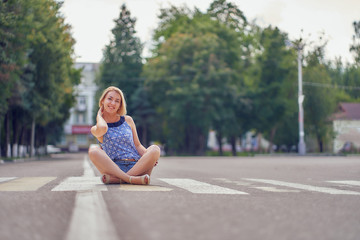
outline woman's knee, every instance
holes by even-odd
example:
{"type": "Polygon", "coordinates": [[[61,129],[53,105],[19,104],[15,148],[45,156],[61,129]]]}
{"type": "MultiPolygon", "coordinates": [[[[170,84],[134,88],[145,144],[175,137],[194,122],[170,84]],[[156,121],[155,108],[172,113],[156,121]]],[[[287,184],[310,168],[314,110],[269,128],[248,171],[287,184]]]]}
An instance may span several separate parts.
{"type": "Polygon", "coordinates": [[[149,148],[149,149],[152,153],[153,154],[158,158],[159,156],[160,158],[160,148],[156,145],[151,145],[149,148]]]}
{"type": "Polygon", "coordinates": [[[101,153],[99,152],[101,152],[101,148],[99,147],[93,147],[89,148],[88,152],[90,160],[94,162],[94,160],[96,160],[101,153]]]}

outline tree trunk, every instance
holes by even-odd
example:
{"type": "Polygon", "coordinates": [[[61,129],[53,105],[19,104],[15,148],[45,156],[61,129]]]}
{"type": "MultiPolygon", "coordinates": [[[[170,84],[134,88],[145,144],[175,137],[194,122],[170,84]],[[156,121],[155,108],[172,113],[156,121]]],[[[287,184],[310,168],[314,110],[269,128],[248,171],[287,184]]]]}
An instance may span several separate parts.
{"type": "Polygon", "coordinates": [[[278,127],[273,127],[271,130],[270,139],[269,138],[270,142],[270,143],[269,147],[268,152],[272,153],[273,151],[273,141],[276,134],[277,128],[278,127]]]}
{"type": "Polygon", "coordinates": [[[144,127],[142,129],[142,143],[146,145],[144,146],[148,146],[147,141],[147,127],[145,124],[144,127]]]}
{"type": "Polygon", "coordinates": [[[9,112],[7,112],[5,118],[5,129],[6,133],[5,131],[6,136],[5,143],[5,157],[11,157],[10,140],[10,117],[9,112]]]}
{"type": "Polygon", "coordinates": [[[219,132],[216,132],[216,138],[218,143],[219,149],[218,148],[219,154],[221,156],[223,155],[222,146],[222,135],[221,131],[217,131],[219,132]]]}
{"type": "Polygon", "coordinates": [[[263,152],[262,145],[262,134],[260,133],[258,133],[257,136],[258,152],[262,152],[261,153],[263,152]]]}
{"type": "Polygon", "coordinates": [[[232,155],[235,156],[237,155],[236,146],[236,137],[232,136],[230,139],[232,150],[232,155]]]}
{"type": "Polygon", "coordinates": [[[197,155],[204,155],[205,143],[205,136],[203,134],[199,134],[198,141],[198,148],[197,155]]]}
{"type": "Polygon", "coordinates": [[[0,160],[2,156],[2,147],[1,138],[2,134],[1,136],[2,123],[4,123],[2,121],[3,119],[1,115],[0,116],[0,160]]]}
{"type": "Polygon", "coordinates": [[[317,139],[319,148],[319,152],[321,152],[322,153],[324,149],[323,148],[323,142],[321,138],[321,137],[318,136],[317,139]]]}
{"type": "Polygon", "coordinates": [[[13,112],[12,127],[13,132],[12,147],[12,156],[14,157],[18,157],[19,149],[19,128],[18,124],[17,111],[13,112]]]}
{"type": "Polygon", "coordinates": [[[33,157],[35,152],[35,118],[34,116],[32,120],[31,135],[30,150],[30,157],[33,157]]]}
{"type": "Polygon", "coordinates": [[[25,147],[24,147],[25,145],[24,140],[25,132],[25,128],[23,125],[21,128],[19,140],[19,147],[20,145],[19,152],[19,156],[21,157],[25,157],[25,147]]]}

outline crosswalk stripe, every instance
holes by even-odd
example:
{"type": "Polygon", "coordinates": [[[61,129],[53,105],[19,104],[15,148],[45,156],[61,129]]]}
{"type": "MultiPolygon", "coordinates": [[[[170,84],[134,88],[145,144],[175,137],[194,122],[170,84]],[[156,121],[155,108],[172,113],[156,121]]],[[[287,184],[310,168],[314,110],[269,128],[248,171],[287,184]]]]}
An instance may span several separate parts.
{"type": "Polygon", "coordinates": [[[346,180],[348,181],[328,181],[326,182],[341,184],[355,186],[360,186],[360,181],[346,180]]]}
{"type": "Polygon", "coordinates": [[[0,191],[35,191],[39,189],[41,187],[53,180],[57,178],[55,177],[21,177],[23,178],[18,178],[14,180],[3,183],[0,184],[0,191]]]}
{"type": "Polygon", "coordinates": [[[252,184],[252,183],[247,182],[243,181],[237,181],[236,179],[236,181],[225,178],[213,178],[213,180],[220,181],[224,183],[233,184],[240,186],[248,186],[252,184]]]}
{"type": "Polygon", "coordinates": [[[0,178],[0,183],[9,181],[15,179],[17,178],[15,177],[2,177],[4,178],[0,178]]]}
{"type": "Polygon", "coordinates": [[[193,193],[204,194],[243,194],[245,195],[249,193],[247,193],[236,190],[209,184],[191,179],[187,179],[165,178],[160,178],[160,180],[165,182],[171,185],[184,189],[193,193]]]}
{"type": "MultiPolygon", "coordinates": [[[[321,187],[296,183],[265,179],[242,178],[242,181],[233,181],[223,178],[214,178],[214,180],[223,181],[223,182],[246,186],[252,188],[270,192],[298,192],[302,190],[318,192],[330,194],[355,195],[360,195],[360,192],[339,189],[327,187],[321,187]],[[269,184],[279,186],[293,188],[298,190],[282,189],[276,187],[260,186],[251,186],[251,183],[246,183],[246,181],[269,184]]],[[[92,170],[88,161],[84,162],[84,175],[80,177],[68,177],[50,191],[108,191],[107,186],[103,184],[98,176],[96,176],[92,170]]],[[[160,180],[174,186],[184,189],[193,193],[202,194],[248,194],[248,193],[202,182],[186,178],[160,178],[160,180]]],[[[57,177],[24,177],[20,178],[16,177],[2,177],[0,180],[0,191],[35,191],[56,178],[57,177]]],[[[117,188],[122,191],[156,191],[161,192],[172,191],[172,188],[154,185],[140,185],[122,184],[117,188]]],[[[326,181],[326,182],[344,185],[355,186],[355,187],[360,186],[360,181],[352,180],[338,180],[336,181],[326,181]]]]}
{"type": "Polygon", "coordinates": [[[249,182],[243,181],[236,181],[230,180],[226,178],[212,178],[215,180],[230,184],[234,184],[240,186],[244,186],[252,188],[269,192],[287,193],[288,192],[299,192],[299,190],[297,190],[281,189],[274,187],[270,187],[254,186],[250,186],[254,184],[249,182]]]}
{"type": "Polygon", "coordinates": [[[96,177],[94,172],[88,159],[86,157],[83,162],[83,166],[84,170],[83,176],[79,177],[69,177],[62,182],[57,186],[50,191],[86,191],[90,190],[99,191],[107,191],[107,187],[101,182],[100,177],[96,177]]]}
{"type": "Polygon", "coordinates": [[[265,183],[273,185],[283,186],[293,188],[305,190],[318,192],[332,194],[337,194],[356,195],[360,195],[360,193],[359,192],[343,190],[335,189],[334,188],[320,187],[309,185],[294,183],[280,181],[274,180],[260,179],[244,178],[244,180],[246,180],[258,182],[265,183]]]}
{"type": "Polygon", "coordinates": [[[253,188],[269,192],[287,193],[290,192],[301,192],[298,190],[293,190],[283,189],[279,189],[275,187],[253,187],[253,188]]]}
{"type": "Polygon", "coordinates": [[[70,177],[66,179],[58,185],[51,190],[52,191],[85,191],[90,190],[103,191],[107,191],[107,187],[102,183],[99,177],[87,177],[84,176],[80,177],[70,177]]]}
{"type": "Polygon", "coordinates": [[[125,184],[121,184],[119,188],[120,190],[127,191],[171,191],[174,189],[159,186],[151,185],[135,185],[125,184]]]}

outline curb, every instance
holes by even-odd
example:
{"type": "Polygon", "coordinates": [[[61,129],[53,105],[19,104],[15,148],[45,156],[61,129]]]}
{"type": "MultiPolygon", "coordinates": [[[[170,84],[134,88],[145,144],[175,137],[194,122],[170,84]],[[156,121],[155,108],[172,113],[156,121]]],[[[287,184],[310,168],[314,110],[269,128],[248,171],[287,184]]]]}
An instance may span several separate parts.
{"type": "Polygon", "coordinates": [[[13,163],[21,163],[31,161],[41,160],[42,158],[43,157],[37,158],[39,157],[32,157],[30,158],[25,158],[15,159],[8,161],[7,161],[0,159],[0,164],[13,163]]]}

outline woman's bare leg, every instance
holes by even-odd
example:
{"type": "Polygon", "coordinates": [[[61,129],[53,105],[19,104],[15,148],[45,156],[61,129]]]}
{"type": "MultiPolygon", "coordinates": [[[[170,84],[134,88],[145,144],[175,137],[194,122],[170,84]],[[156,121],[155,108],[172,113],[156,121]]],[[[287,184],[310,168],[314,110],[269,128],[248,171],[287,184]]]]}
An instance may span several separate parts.
{"type": "MultiPolygon", "coordinates": [[[[130,183],[130,175],[122,171],[107,155],[101,148],[97,147],[93,147],[89,149],[89,157],[101,174],[108,174],[108,175],[116,177],[128,183],[130,183]]],[[[131,179],[131,183],[136,184],[142,184],[142,180],[141,177],[132,177],[131,179]]]]}
{"type": "Polygon", "coordinates": [[[160,156],[160,149],[159,147],[155,145],[151,145],[151,146],[147,148],[145,153],[143,155],[138,161],[127,173],[128,174],[132,176],[140,176],[146,174],[150,176],[153,169],[160,156]]]}

